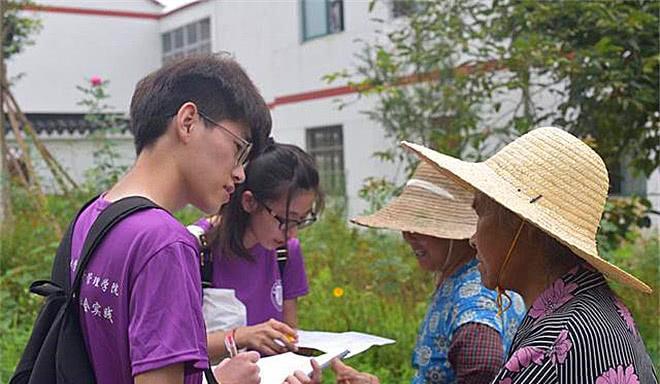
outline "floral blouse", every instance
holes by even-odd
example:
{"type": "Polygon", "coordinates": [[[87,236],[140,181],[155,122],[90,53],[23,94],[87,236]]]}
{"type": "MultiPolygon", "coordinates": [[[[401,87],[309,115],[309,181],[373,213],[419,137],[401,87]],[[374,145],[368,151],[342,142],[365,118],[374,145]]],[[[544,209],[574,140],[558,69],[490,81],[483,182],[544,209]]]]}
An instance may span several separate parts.
{"type": "Polygon", "coordinates": [[[582,263],[558,279],[536,299],[516,333],[507,362],[493,382],[495,384],[557,383],[586,384],[641,384],[658,383],[653,364],[637,331],[631,313],[609,287],[602,274],[586,263],[582,263]]]}
{"type": "Polygon", "coordinates": [[[512,305],[501,317],[497,315],[497,308],[495,303],[496,293],[484,287],[481,283],[480,273],[477,268],[478,261],[474,258],[445,280],[441,286],[435,292],[423,322],[420,327],[415,348],[412,357],[412,366],[416,369],[416,373],[412,380],[412,384],[447,384],[456,382],[456,376],[449,360],[449,355],[452,338],[458,329],[463,325],[470,323],[482,324],[492,328],[501,336],[505,357],[518,325],[524,316],[525,308],[521,297],[513,292],[508,292],[513,301],[512,305]]]}

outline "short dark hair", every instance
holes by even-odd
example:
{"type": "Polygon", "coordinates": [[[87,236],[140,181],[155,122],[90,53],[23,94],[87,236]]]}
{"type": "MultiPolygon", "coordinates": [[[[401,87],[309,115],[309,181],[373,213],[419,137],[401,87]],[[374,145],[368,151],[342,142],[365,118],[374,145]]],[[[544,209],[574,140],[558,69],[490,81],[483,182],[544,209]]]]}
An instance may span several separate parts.
{"type": "Polygon", "coordinates": [[[148,75],[137,83],[130,105],[130,126],[137,154],[154,143],[164,134],[171,119],[185,102],[194,102],[200,110],[216,121],[221,121],[226,119],[242,123],[249,127],[253,148],[251,157],[257,155],[262,149],[271,131],[272,122],[269,109],[264,100],[241,66],[227,54],[203,54],[172,61],[148,75]]]}
{"type": "Polygon", "coordinates": [[[215,238],[214,247],[220,245],[223,255],[242,257],[248,259],[253,259],[243,244],[243,237],[248,226],[250,214],[243,209],[242,202],[242,196],[244,192],[249,190],[261,201],[265,203],[274,202],[285,196],[287,200],[287,211],[290,201],[299,193],[305,191],[314,191],[316,195],[315,209],[317,214],[323,209],[324,196],[319,183],[319,175],[312,157],[300,148],[294,145],[277,143],[270,141],[264,149],[263,153],[248,164],[245,170],[246,177],[245,182],[237,186],[228,203],[222,208],[220,225],[210,237],[215,238]]]}

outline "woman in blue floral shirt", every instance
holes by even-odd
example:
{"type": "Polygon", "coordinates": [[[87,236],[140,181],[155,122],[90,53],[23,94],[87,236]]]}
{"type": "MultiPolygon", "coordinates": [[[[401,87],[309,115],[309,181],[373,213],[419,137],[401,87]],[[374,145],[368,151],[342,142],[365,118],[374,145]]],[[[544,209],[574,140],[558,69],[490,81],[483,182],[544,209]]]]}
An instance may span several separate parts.
{"type": "MultiPolygon", "coordinates": [[[[509,293],[513,300],[510,310],[500,315],[496,304],[496,293],[482,286],[475,256],[475,251],[467,241],[475,229],[477,217],[471,206],[473,195],[457,185],[427,164],[421,164],[408,182],[401,195],[384,208],[370,216],[356,218],[354,222],[368,227],[387,228],[402,231],[404,238],[413,249],[420,267],[435,274],[436,289],[423,322],[420,327],[411,363],[417,371],[411,383],[487,383],[494,377],[503,363],[514,333],[525,312],[523,301],[517,294],[509,293]]],[[[336,361],[334,365],[338,381],[342,383],[373,383],[378,381],[375,377],[356,371],[336,361]]]]}
{"type": "Polygon", "coordinates": [[[648,294],[652,290],[644,283],[600,257],[596,244],[596,234],[604,207],[609,184],[607,170],[601,158],[581,140],[558,128],[547,127],[536,129],[512,142],[491,158],[481,163],[467,163],[414,144],[405,144],[440,170],[475,192],[474,207],[478,216],[476,233],[471,240],[476,249],[482,284],[505,295],[504,288],[520,293],[529,309],[515,336],[506,362],[492,383],[499,384],[646,384],[658,382],[655,370],[629,310],[608,286],[604,276],[648,294]]]}

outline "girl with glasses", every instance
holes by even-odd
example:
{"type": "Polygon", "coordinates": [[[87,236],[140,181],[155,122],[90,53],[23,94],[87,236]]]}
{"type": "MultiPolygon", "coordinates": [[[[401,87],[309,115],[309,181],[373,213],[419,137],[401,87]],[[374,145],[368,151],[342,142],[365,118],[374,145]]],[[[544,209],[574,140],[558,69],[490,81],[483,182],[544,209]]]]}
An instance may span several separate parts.
{"type": "Polygon", "coordinates": [[[263,355],[272,355],[296,349],[297,307],[297,298],[308,294],[308,284],[300,244],[297,238],[298,230],[313,223],[316,219],[316,214],[323,204],[323,196],[319,184],[319,176],[311,156],[294,145],[276,143],[271,139],[261,155],[249,162],[245,168],[246,180],[240,184],[219,216],[201,220],[196,224],[207,231],[212,263],[212,284],[214,288],[233,289],[237,299],[245,305],[247,325],[208,333],[209,356],[215,361],[229,353],[227,349],[234,342],[238,349],[256,350],[263,355]],[[287,261],[277,261],[285,253],[287,261]]]}

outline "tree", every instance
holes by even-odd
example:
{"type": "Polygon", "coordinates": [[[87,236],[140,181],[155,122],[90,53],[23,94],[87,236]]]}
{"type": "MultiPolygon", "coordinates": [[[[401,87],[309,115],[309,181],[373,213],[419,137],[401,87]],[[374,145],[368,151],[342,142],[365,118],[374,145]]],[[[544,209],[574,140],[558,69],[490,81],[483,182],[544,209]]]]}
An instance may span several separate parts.
{"type": "MultiPolygon", "coordinates": [[[[485,136],[479,125],[480,100],[484,98],[484,89],[470,76],[469,69],[462,62],[463,58],[456,46],[457,41],[465,40],[464,29],[468,27],[465,8],[462,2],[417,2],[395,2],[396,7],[411,15],[404,27],[390,31],[384,19],[373,19],[382,25],[375,41],[362,41],[362,49],[357,56],[359,64],[350,72],[344,71],[325,76],[327,81],[346,80],[358,90],[360,97],[376,97],[378,101],[372,110],[364,111],[370,118],[383,126],[387,137],[392,139],[393,147],[373,154],[382,160],[403,163],[407,174],[412,175],[418,160],[399,148],[398,143],[402,140],[414,141],[455,156],[467,156],[477,160],[481,154],[480,148],[485,136]]],[[[372,210],[380,208],[400,187],[392,180],[384,178],[369,178],[359,195],[369,201],[372,210]]]]}
{"type": "Polygon", "coordinates": [[[41,24],[39,20],[30,18],[20,12],[26,6],[32,4],[32,1],[26,0],[2,0],[4,10],[2,34],[2,42],[4,58],[7,59],[16,54],[22,52],[25,47],[33,43],[32,35],[41,29],[41,24]]]}
{"type": "MultiPolygon", "coordinates": [[[[377,155],[386,160],[407,162],[411,171],[416,164],[397,147],[400,139],[417,141],[446,153],[473,160],[491,153],[503,144],[539,125],[546,124],[558,125],[584,139],[602,156],[614,177],[623,165],[638,175],[649,176],[660,164],[660,47],[659,24],[660,2],[654,0],[594,1],[474,0],[439,0],[430,2],[403,1],[408,14],[404,22],[389,30],[385,23],[373,41],[364,41],[356,68],[329,76],[329,80],[346,79],[358,89],[360,96],[377,96],[376,107],[366,113],[381,124],[393,142],[392,148],[377,155]]],[[[382,198],[383,183],[371,182],[382,198]]],[[[362,196],[370,196],[368,187],[362,196]]]]}
{"type": "Polygon", "coordinates": [[[629,167],[636,173],[648,176],[660,165],[660,117],[658,113],[660,98],[660,46],[659,24],[660,2],[653,0],[630,1],[563,1],[549,2],[527,1],[495,1],[493,9],[484,11],[479,23],[488,38],[487,59],[495,59],[511,74],[505,81],[491,80],[489,87],[526,90],[532,88],[552,90],[550,95],[559,101],[556,110],[542,111],[536,108],[521,129],[525,131],[543,120],[558,125],[581,137],[591,137],[595,148],[604,159],[610,170],[618,168],[621,162],[630,159],[629,167]]]}
{"type": "MultiPolygon", "coordinates": [[[[7,87],[5,60],[16,54],[21,52],[23,48],[33,42],[29,37],[41,28],[39,20],[32,19],[20,14],[20,11],[23,6],[29,4],[29,1],[25,0],[12,1],[0,0],[0,87],[7,87]]],[[[8,177],[6,174],[7,167],[6,163],[7,157],[5,141],[5,128],[4,109],[0,121],[0,221],[3,221],[10,213],[8,202],[9,198],[9,188],[8,177]]],[[[0,109],[4,104],[5,93],[3,89],[0,93],[0,109]]]]}

